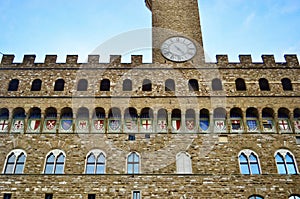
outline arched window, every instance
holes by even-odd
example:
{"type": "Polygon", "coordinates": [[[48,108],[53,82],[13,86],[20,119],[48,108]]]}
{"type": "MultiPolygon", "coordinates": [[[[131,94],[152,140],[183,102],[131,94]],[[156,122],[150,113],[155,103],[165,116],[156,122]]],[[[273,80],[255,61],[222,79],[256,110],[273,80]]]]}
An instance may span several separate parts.
{"type": "Polygon", "coordinates": [[[109,132],[119,132],[121,128],[121,123],[122,125],[121,120],[122,116],[121,115],[121,110],[118,108],[114,107],[110,109],[108,115],[108,128],[109,132]]]}
{"type": "Polygon", "coordinates": [[[32,82],[31,91],[40,91],[41,89],[42,81],[40,79],[36,79],[32,82]]]}
{"type": "Polygon", "coordinates": [[[263,199],[263,197],[258,195],[253,195],[248,198],[250,199],[263,199]]]}
{"type": "Polygon", "coordinates": [[[165,91],[175,91],[175,83],[173,79],[167,79],[165,82],[165,91]]]}
{"type": "Polygon", "coordinates": [[[145,79],[144,81],[143,79],[142,91],[152,91],[152,84],[150,80],[149,79],[145,79]]]}
{"type": "Polygon", "coordinates": [[[190,79],[188,83],[189,91],[199,91],[199,85],[197,80],[195,79],[190,79]]]}
{"type": "Polygon", "coordinates": [[[110,80],[108,79],[103,79],[100,84],[100,91],[110,91],[110,80]]]}
{"type": "Polygon", "coordinates": [[[8,91],[17,91],[19,86],[19,80],[17,79],[12,79],[9,83],[8,87],[8,91]]]}
{"type": "Polygon", "coordinates": [[[263,126],[263,130],[266,132],[271,132],[275,131],[274,124],[274,113],[273,109],[269,108],[264,108],[262,111],[263,126]]]}
{"type": "Polygon", "coordinates": [[[222,91],[223,89],[221,80],[217,78],[216,78],[212,80],[212,90],[215,91],[222,91]]]}
{"type": "Polygon", "coordinates": [[[140,156],[135,152],[133,152],[129,154],[127,160],[127,173],[130,174],[136,174],[140,173],[140,156]]]}
{"type": "Polygon", "coordinates": [[[25,151],[18,149],[11,151],[7,157],[6,158],[5,168],[3,173],[6,174],[22,174],[23,172],[26,159],[26,155],[25,151]]]}
{"type": "Polygon", "coordinates": [[[104,153],[100,150],[93,150],[88,153],[86,163],[86,174],[104,174],[105,172],[105,165],[106,157],[104,153]]]}
{"type": "Polygon", "coordinates": [[[157,131],[160,132],[167,132],[168,124],[168,114],[166,109],[160,109],[157,114],[157,131]]]}
{"type": "Polygon", "coordinates": [[[282,85],[283,90],[286,91],[293,91],[293,87],[290,79],[286,78],[282,78],[284,79],[281,79],[282,85]]]}
{"type": "Polygon", "coordinates": [[[64,91],[64,87],[65,81],[62,79],[58,79],[55,81],[54,90],[55,91],[64,91]]]}
{"type": "Polygon", "coordinates": [[[6,108],[1,108],[0,111],[0,132],[6,132],[8,131],[9,117],[9,110],[6,108]]]}
{"type": "Polygon", "coordinates": [[[125,79],[123,82],[123,91],[132,91],[132,81],[129,79],[125,79]]]}
{"type": "Polygon", "coordinates": [[[290,117],[289,119],[290,111],[286,108],[280,108],[278,111],[278,118],[279,130],[282,132],[291,132],[292,128],[291,130],[290,117]]]}
{"type": "Polygon", "coordinates": [[[244,79],[240,78],[239,78],[235,80],[236,88],[237,91],[246,91],[246,85],[244,79]]]}
{"type": "Polygon", "coordinates": [[[269,83],[267,79],[263,78],[259,79],[259,86],[261,91],[270,91],[269,83]]]}
{"type": "Polygon", "coordinates": [[[246,150],[241,151],[239,155],[239,161],[241,174],[261,174],[260,166],[257,154],[254,152],[250,150],[246,149],[246,150]]]}
{"type": "Polygon", "coordinates": [[[282,150],[278,150],[275,154],[275,159],[277,167],[278,173],[281,174],[297,174],[297,166],[295,161],[294,156],[291,152],[287,150],[281,149],[282,150]]]}
{"type": "Polygon", "coordinates": [[[243,124],[242,120],[243,122],[242,116],[243,118],[242,110],[239,108],[232,108],[230,111],[230,117],[231,129],[233,132],[237,132],[243,130],[243,124]]]}
{"type": "Polygon", "coordinates": [[[210,124],[209,115],[209,110],[205,109],[201,109],[200,112],[200,116],[199,114],[200,120],[200,127],[202,131],[207,131],[209,128],[209,122],[210,124]]]}
{"type": "Polygon", "coordinates": [[[64,173],[64,169],[65,155],[63,151],[59,150],[55,149],[57,150],[54,150],[50,151],[46,157],[46,160],[44,172],[46,174],[62,174],[64,173]]]}
{"type": "Polygon", "coordinates": [[[256,108],[251,107],[247,109],[246,114],[246,119],[248,132],[255,132],[259,131],[258,120],[258,112],[256,108]]]}
{"type": "Polygon", "coordinates": [[[87,91],[88,83],[89,82],[85,79],[81,79],[78,81],[77,90],[78,91],[87,91]]]}
{"type": "Polygon", "coordinates": [[[292,195],[288,198],[291,199],[300,199],[300,195],[292,195]]]}
{"type": "Polygon", "coordinates": [[[50,107],[46,109],[45,112],[44,126],[43,131],[46,132],[56,132],[57,124],[57,110],[55,108],[51,107],[50,107]]]}
{"type": "Polygon", "coordinates": [[[214,131],[219,132],[225,132],[226,130],[226,122],[227,124],[226,117],[226,110],[223,108],[216,108],[214,111],[213,115],[214,121],[214,131]]]}
{"type": "Polygon", "coordinates": [[[196,126],[195,123],[196,125],[195,111],[192,109],[188,109],[185,114],[186,130],[190,131],[194,130],[196,126]]]}
{"type": "Polygon", "coordinates": [[[140,131],[147,132],[152,132],[153,130],[153,121],[154,117],[153,110],[150,108],[143,108],[141,111],[140,115],[141,125],[140,131]]]}
{"type": "Polygon", "coordinates": [[[189,154],[185,152],[181,152],[176,155],[176,163],[177,173],[180,174],[191,174],[192,172],[192,165],[191,158],[189,154]]]}
{"type": "Polygon", "coordinates": [[[181,110],[179,109],[176,109],[172,110],[171,116],[171,120],[172,128],[174,131],[179,131],[181,127],[181,110]]]}

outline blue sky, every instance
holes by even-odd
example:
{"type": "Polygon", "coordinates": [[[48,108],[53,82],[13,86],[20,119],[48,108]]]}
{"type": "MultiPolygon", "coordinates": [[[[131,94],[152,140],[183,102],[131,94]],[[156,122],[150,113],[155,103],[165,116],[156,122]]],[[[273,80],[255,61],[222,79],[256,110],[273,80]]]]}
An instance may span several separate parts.
{"type": "MultiPolygon", "coordinates": [[[[85,62],[87,55],[96,53],[99,48],[109,54],[119,54],[123,46],[136,41],[136,35],[150,44],[150,35],[138,30],[151,29],[151,13],[144,5],[144,0],[0,0],[0,51],[5,54],[16,54],[15,61],[20,62],[25,54],[37,54],[37,61],[42,63],[46,54],[58,54],[58,62],[64,62],[66,54],[78,54],[80,62],[85,62]],[[133,33],[134,37],[127,37],[128,32],[133,33]],[[112,46],[110,41],[114,41],[112,46]]],[[[300,0],[199,0],[201,22],[204,41],[204,46],[207,56],[207,60],[215,61],[215,54],[228,54],[230,61],[238,61],[238,54],[251,54],[254,61],[261,62],[261,54],[274,54],[276,61],[284,61],[283,54],[290,54],[300,54],[300,0]]],[[[150,62],[149,51],[142,50],[145,54],[144,62],[150,62]]],[[[108,55],[101,56],[101,61],[108,61],[108,55]]],[[[126,54],[141,54],[136,49],[126,54]]],[[[123,61],[127,62],[130,58],[125,56],[123,61]]]]}

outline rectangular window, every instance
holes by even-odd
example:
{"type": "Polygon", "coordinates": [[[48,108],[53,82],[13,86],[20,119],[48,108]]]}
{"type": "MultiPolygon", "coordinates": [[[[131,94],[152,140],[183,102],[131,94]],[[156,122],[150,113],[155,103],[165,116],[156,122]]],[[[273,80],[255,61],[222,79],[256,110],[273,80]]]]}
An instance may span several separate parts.
{"type": "Polygon", "coordinates": [[[300,145],[300,136],[296,136],[296,144],[299,145],[300,145]]]}
{"type": "Polygon", "coordinates": [[[45,195],[45,199],[53,199],[53,194],[47,193],[45,195]]]}
{"type": "Polygon", "coordinates": [[[96,194],[88,194],[88,199],[96,199],[96,194]]]}
{"type": "Polygon", "coordinates": [[[134,134],[130,134],[128,138],[129,141],[134,141],[135,139],[135,135],[134,134]]]}
{"type": "Polygon", "coordinates": [[[4,193],[4,197],[2,198],[7,199],[11,199],[11,195],[13,194],[9,193],[4,193]]]}
{"type": "Polygon", "coordinates": [[[133,199],[141,199],[141,195],[140,191],[133,191],[133,199]]]}

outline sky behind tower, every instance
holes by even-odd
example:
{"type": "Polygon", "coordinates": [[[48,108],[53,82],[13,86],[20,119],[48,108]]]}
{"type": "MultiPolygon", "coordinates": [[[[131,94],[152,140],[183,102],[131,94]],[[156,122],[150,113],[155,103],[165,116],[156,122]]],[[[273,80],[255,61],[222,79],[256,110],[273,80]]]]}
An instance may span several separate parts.
{"type": "MultiPolygon", "coordinates": [[[[151,46],[151,35],[145,31],[139,30],[151,30],[151,12],[144,6],[144,0],[25,0],[0,0],[0,51],[5,54],[16,54],[15,61],[21,62],[24,54],[37,54],[36,62],[43,62],[46,54],[58,54],[58,62],[64,62],[67,54],[79,54],[79,62],[85,62],[88,54],[95,54],[102,46],[101,52],[105,51],[106,55],[101,56],[101,61],[108,61],[108,54],[120,54],[122,47],[138,40],[145,40],[147,44],[151,46]],[[128,37],[129,33],[133,33],[133,37],[128,37]]],[[[238,61],[238,54],[251,54],[254,61],[261,62],[261,54],[274,54],[276,61],[284,61],[283,54],[296,54],[300,55],[300,0],[199,0],[200,13],[205,52],[207,61],[215,61],[215,54],[228,54],[230,61],[238,61]]],[[[123,61],[128,62],[131,54],[145,53],[144,62],[151,62],[151,54],[149,50],[145,48],[140,51],[136,49],[125,53],[123,61]]]]}

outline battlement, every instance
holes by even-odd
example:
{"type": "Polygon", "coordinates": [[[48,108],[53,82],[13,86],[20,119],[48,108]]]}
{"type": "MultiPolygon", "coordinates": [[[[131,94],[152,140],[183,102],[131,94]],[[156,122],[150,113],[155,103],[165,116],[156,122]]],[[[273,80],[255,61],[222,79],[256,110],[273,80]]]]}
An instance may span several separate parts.
{"type": "MultiPolygon", "coordinates": [[[[217,63],[207,63],[204,65],[210,64],[215,65],[219,67],[260,67],[299,67],[299,61],[296,54],[289,54],[284,56],[286,62],[276,62],[274,55],[262,55],[262,62],[253,62],[251,55],[239,55],[239,62],[229,62],[228,55],[216,55],[217,63]]],[[[79,64],[109,64],[113,66],[117,67],[122,64],[121,60],[122,56],[120,55],[111,55],[109,63],[100,63],[100,55],[89,55],[86,63],[78,63],[78,55],[66,55],[66,63],[57,63],[57,55],[46,55],[45,58],[44,63],[35,63],[36,55],[24,55],[22,63],[15,63],[14,61],[15,55],[5,54],[2,58],[1,65],[6,66],[4,65],[18,64],[26,66],[31,66],[35,64],[43,64],[47,65],[60,64],[74,65],[79,64]]],[[[131,55],[131,63],[126,63],[133,66],[138,66],[143,64],[143,55],[131,55]]]]}

